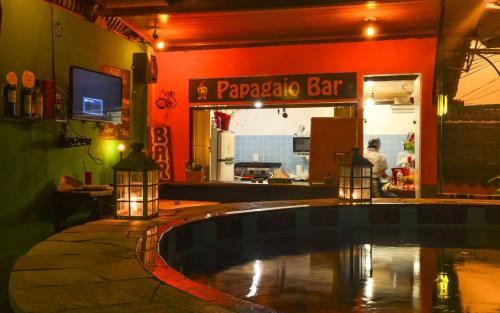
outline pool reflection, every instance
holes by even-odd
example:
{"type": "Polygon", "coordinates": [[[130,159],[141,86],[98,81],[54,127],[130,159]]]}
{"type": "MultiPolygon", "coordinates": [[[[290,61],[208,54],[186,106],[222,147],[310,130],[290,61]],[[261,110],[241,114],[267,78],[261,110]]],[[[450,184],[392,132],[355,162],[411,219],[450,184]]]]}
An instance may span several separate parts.
{"type": "Polygon", "coordinates": [[[364,244],[350,246],[330,251],[313,252],[260,259],[224,268],[215,273],[191,273],[189,277],[209,286],[241,298],[284,312],[497,312],[500,308],[500,251],[481,249],[432,248],[413,246],[388,246],[364,244]]]}

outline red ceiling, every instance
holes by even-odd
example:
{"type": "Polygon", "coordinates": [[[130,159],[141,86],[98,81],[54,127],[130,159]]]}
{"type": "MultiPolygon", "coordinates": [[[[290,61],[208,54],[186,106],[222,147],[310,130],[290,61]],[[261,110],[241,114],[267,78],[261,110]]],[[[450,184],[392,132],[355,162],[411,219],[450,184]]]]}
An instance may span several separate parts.
{"type": "Polygon", "coordinates": [[[324,6],[272,9],[204,12],[194,13],[183,13],[135,15],[124,16],[122,20],[152,43],[152,31],[157,27],[160,38],[166,42],[169,50],[246,46],[287,43],[296,43],[364,40],[362,29],[365,24],[364,19],[368,17],[375,17],[379,32],[376,39],[437,36],[440,7],[440,0],[409,0],[405,1],[368,1],[363,3],[339,4],[324,6]]]}

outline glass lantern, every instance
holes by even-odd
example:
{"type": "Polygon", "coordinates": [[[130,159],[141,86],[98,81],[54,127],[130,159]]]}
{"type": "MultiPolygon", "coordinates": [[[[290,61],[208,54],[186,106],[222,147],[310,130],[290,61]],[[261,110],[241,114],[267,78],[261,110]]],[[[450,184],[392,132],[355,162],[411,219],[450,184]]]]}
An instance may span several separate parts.
{"type": "Polygon", "coordinates": [[[131,145],[132,151],[128,157],[118,162],[113,168],[114,172],[115,204],[114,217],[120,219],[147,219],[158,215],[159,201],[159,165],[142,153],[143,144],[135,143],[131,145]]]}
{"type": "Polygon", "coordinates": [[[339,164],[339,199],[348,201],[352,203],[371,203],[372,197],[372,172],[373,164],[368,160],[359,154],[359,148],[354,147],[348,159],[339,164]]]}

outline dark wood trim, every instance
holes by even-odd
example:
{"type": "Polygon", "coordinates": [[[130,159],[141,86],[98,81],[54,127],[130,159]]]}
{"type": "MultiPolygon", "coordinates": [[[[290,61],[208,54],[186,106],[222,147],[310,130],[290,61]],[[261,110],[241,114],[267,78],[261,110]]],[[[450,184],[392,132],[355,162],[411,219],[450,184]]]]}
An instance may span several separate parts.
{"type": "MultiPolygon", "coordinates": [[[[163,52],[185,51],[202,50],[211,50],[224,49],[239,48],[260,47],[275,46],[298,45],[304,45],[325,44],[332,43],[355,42],[367,41],[367,39],[363,37],[334,38],[330,38],[306,40],[276,41],[247,42],[245,43],[220,43],[201,45],[187,45],[183,46],[179,45],[175,45],[175,43],[169,43],[170,46],[163,52]]],[[[406,34],[389,36],[379,37],[376,41],[389,40],[414,39],[432,38],[437,36],[437,32],[428,32],[430,33],[412,34],[406,34]]]]}

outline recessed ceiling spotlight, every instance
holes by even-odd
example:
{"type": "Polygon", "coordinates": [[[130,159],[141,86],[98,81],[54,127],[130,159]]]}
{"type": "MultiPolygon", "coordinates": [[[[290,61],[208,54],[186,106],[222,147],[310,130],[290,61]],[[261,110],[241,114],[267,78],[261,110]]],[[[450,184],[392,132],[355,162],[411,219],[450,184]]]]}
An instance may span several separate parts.
{"type": "Polygon", "coordinates": [[[170,17],[166,14],[159,14],[158,17],[159,21],[164,24],[166,24],[168,22],[169,18],[170,17]]]}
{"type": "Polygon", "coordinates": [[[164,41],[160,41],[156,43],[156,48],[160,50],[165,48],[165,43],[164,41]]]}
{"type": "Polygon", "coordinates": [[[374,26],[369,26],[365,29],[365,33],[367,37],[372,37],[376,34],[376,30],[374,26]]]}
{"type": "Polygon", "coordinates": [[[373,89],[374,85],[375,87],[375,82],[371,80],[367,80],[369,81],[365,81],[365,87],[368,89],[373,89]]]}
{"type": "Polygon", "coordinates": [[[364,103],[365,109],[368,109],[374,106],[375,104],[374,92],[372,92],[369,97],[365,99],[364,103]]]}
{"type": "Polygon", "coordinates": [[[377,22],[377,18],[375,17],[367,17],[363,20],[366,24],[363,31],[365,35],[369,38],[371,38],[376,35],[377,31],[377,27],[375,25],[376,20],[377,22]]]}

